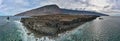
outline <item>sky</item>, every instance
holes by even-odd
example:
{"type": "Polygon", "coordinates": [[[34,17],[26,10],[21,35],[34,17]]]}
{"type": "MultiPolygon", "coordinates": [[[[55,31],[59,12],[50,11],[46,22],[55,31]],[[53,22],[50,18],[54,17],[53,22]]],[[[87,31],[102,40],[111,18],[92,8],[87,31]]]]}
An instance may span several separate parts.
{"type": "Polygon", "coordinates": [[[113,16],[120,16],[120,3],[119,5],[120,0],[0,0],[0,16],[12,16],[16,14],[18,14],[29,10],[41,7],[46,5],[55,4],[59,6],[61,8],[69,9],[78,10],[82,10],[95,11],[100,12],[113,16]]]}

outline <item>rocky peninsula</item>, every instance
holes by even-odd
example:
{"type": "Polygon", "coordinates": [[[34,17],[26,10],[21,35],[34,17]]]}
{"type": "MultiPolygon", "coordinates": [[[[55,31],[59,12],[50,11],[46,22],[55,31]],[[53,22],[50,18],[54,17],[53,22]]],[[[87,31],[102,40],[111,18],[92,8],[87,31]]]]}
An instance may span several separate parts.
{"type": "Polygon", "coordinates": [[[56,35],[60,33],[62,33],[77,27],[88,21],[90,21],[94,19],[99,16],[108,16],[108,15],[97,12],[90,11],[86,11],[78,10],[80,11],[76,10],[64,9],[59,7],[56,5],[48,5],[38,8],[34,9],[24,12],[20,13],[14,16],[30,16],[26,18],[22,18],[21,21],[26,28],[27,28],[34,33],[36,33],[46,35],[56,35]]]}
{"type": "Polygon", "coordinates": [[[93,20],[97,17],[99,16],[95,16],[81,15],[75,15],[61,14],[51,14],[49,15],[45,15],[37,16],[33,16],[26,18],[22,18],[21,21],[25,27],[35,32],[36,33],[42,34],[45,35],[56,35],[60,33],[65,32],[72,29],[77,27],[86,22],[93,20]]]}

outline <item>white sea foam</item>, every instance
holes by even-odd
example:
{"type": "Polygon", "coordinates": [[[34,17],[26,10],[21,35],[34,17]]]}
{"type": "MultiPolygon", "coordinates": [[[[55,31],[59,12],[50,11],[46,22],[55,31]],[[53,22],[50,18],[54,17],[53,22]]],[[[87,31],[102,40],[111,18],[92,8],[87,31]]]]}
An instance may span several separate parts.
{"type": "Polygon", "coordinates": [[[15,21],[17,24],[20,30],[17,31],[21,32],[21,37],[23,41],[56,41],[53,39],[51,39],[46,36],[39,38],[34,37],[34,34],[33,33],[29,35],[26,34],[29,33],[30,33],[22,24],[20,21],[15,21]]]}
{"type": "MultiPolygon", "coordinates": [[[[44,36],[40,38],[38,38],[34,37],[34,34],[33,33],[29,35],[26,33],[30,33],[22,24],[20,21],[15,21],[17,24],[19,28],[19,30],[17,31],[21,32],[21,36],[23,41],[61,41],[63,39],[68,38],[66,39],[71,39],[70,35],[71,37],[71,35],[76,33],[77,31],[78,33],[78,30],[83,28],[85,25],[82,25],[77,28],[74,29],[70,31],[68,31],[64,33],[58,34],[58,37],[57,37],[53,39],[49,38],[48,36],[44,36]]],[[[86,22],[86,24],[87,24],[87,23],[86,22]]]]}
{"type": "Polygon", "coordinates": [[[56,39],[56,41],[65,41],[67,39],[71,40],[72,36],[70,35],[77,34],[77,33],[79,34],[82,33],[82,31],[81,32],[79,31],[79,29],[83,29],[84,28],[84,26],[88,25],[89,23],[86,23],[84,25],[81,25],[78,27],[70,31],[68,31],[64,33],[58,34],[58,36],[61,36],[60,37],[56,39]],[[79,33],[80,32],[80,33],[79,33]],[[65,39],[65,40],[64,39],[65,39]]]}

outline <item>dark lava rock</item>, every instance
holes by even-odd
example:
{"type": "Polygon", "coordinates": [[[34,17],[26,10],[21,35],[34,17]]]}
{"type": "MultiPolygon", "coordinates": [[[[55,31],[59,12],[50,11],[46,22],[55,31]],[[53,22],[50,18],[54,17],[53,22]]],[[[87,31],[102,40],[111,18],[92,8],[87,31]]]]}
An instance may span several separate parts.
{"type": "Polygon", "coordinates": [[[88,21],[90,21],[96,18],[98,16],[94,16],[80,15],[73,15],[59,14],[55,14],[51,15],[45,15],[37,16],[33,16],[29,18],[22,18],[21,21],[25,27],[28,27],[26,28],[30,29],[35,32],[38,33],[46,35],[54,35],[64,32],[68,30],[70,30],[79,26],[84,23],[88,21]]]}

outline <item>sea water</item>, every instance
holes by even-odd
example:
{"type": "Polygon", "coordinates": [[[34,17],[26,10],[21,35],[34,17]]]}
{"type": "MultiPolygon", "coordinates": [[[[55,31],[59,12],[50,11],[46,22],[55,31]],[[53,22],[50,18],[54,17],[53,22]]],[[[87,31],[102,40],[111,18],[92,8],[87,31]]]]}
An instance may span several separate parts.
{"type": "Polygon", "coordinates": [[[27,30],[26,27],[25,28],[21,22],[20,23],[21,16],[16,16],[12,17],[12,15],[8,21],[7,18],[9,16],[1,16],[0,19],[0,41],[120,41],[120,17],[116,16],[104,16],[100,18],[104,18],[103,19],[99,19],[99,17],[92,21],[88,22],[87,22],[84,24],[83,24],[76,28],[70,31],[68,31],[64,33],[58,34],[58,37],[49,38],[48,36],[44,36],[39,38],[35,37],[33,33],[31,35],[27,35],[27,33],[31,32],[27,30]]]}

